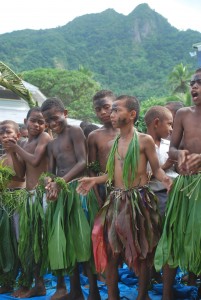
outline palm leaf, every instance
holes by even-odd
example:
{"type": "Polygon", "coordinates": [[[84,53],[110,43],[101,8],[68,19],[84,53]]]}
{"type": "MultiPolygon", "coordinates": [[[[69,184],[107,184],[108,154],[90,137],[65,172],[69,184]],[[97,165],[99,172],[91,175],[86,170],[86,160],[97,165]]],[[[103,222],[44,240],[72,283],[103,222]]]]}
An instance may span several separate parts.
{"type": "Polygon", "coordinates": [[[21,78],[16,75],[9,67],[2,62],[0,60],[0,85],[12,91],[22,98],[28,103],[29,107],[34,107],[36,104],[32,97],[30,92],[29,91],[24,85],[21,78]]]}

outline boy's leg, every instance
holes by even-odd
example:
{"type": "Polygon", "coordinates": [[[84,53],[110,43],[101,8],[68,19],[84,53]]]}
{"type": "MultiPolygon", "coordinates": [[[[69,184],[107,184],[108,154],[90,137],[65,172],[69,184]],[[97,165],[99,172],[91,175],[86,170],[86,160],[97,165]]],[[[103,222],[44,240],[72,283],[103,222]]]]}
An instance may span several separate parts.
{"type": "Polygon", "coordinates": [[[151,273],[151,268],[148,264],[147,258],[146,260],[142,260],[140,263],[140,267],[139,282],[139,286],[138,295],[136,300],[150,300],[148,293],[149,283],[150,285],[151,273]]]}
{"type": "Polygon", "coordinates": [[[194,272],[189,272],[188,279],[188,286],[196,286],[197,277],[198,276],[193,273],[194,272]]]}
{"type": "Polygon", "coordinates": [[[174,296],[173,287],[174,281],[176,274],[176,270],[175,268],[171,268],[167,265],[165,265],[163,269],[163,295],[162,300],[174,300],[174,296]]]}
{"type": "Polygon", "coordinates": [[[88,300],[101,300],[97,284],[97,276],[94,274],[93,274],[89,263],[87,262],[84,264],[86,269],[86,274],[88,278],[89,282],[89,295],[88,300]]]}
{"type": "Polygon", "coordinates": [[[34,273],[35,282],[35,286],[27,291],[27,292],[22,295],[21,298],[28,298],[38,296],[42,296],[46,295],[46,290],[43,277],[39,276],[40,272],[40,265],[36,265],[34,273]]]}
{"type": "MultiPolygon", "coordinates": [[[[77,264],[74,270],[73,274],[70,278],[70,292],[65,298],[65,300],[84,300],[84,296],[83,296],[81,287],[80,282],[80,278],[78,265],[77,264]]],[[[64,300],[64,298],[62,299],[64,300]]]]}
{"type": "Polygon", "coordinates": [[[108,300],[120,300],[118,285],[118,281],[119,277],[118,274],[119,256],[113,256],[111,257],[110,257],[108,262],[106,272],[105,271],[106,277],[106,282],[108,289],[108,300]]]}
{"type": "Polygon", "coordinates": [[[66,300],[67,295],[67,291],[65,282],[64,277],[65,276],[59,275],[57,278],[57,284],[56,291],[51,298],[51,300],[55,300],[64,298],[64,296],[66,300]]]}

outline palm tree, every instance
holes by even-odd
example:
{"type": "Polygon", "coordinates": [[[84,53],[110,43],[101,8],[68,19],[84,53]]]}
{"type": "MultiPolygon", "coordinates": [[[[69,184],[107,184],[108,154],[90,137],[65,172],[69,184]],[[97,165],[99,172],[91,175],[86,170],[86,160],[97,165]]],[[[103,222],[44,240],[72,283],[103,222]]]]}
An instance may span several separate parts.
{"type": "Polygon", "coordinates": [[[186,94],[189,90],[189,84],[190,78],[192,74],[188,69],[186,65],[185,67],[181,62],[180,64],[176,65],[173,69],[169,76],[169,83],[172,89],[173,93],[174,94],[181,93],[186,94]]]}
{"type": "Polygon", "coordinates": [[[6,65],[2,62],[0,60],[0,85],[12,91],[18,95],[20,97],[27,101],[29,107],[34,107],[36,104],[32,97],[30,92],[29,91],[24,85],[20,77],[19,77],[6,65]]]}

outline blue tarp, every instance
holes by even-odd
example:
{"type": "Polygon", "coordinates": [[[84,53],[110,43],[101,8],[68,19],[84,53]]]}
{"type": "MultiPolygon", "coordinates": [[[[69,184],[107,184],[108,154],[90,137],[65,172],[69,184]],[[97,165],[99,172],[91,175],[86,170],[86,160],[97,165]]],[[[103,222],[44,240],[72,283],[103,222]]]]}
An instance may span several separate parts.
{"type": "MultiPolygon", "coordinates": [[[[119,269],[119,287],[121,299],[128,300],[135,300],[137,297],[138,279],[132,271],[128,269],[129,268],[125,265],[119,269]]],[[[181,276],[184,275],[180,272],[178,272],[176,277],[175,282],[174,288],[176,292],[177,300],[195,300],[197,296],[197,287],[191,286],[186,286],[181,283],[181,276]]],[[[47,291],[46,296],[36,297],[31,298],[34,300],[49,300],[52,295],[54,294],[56,285],[56,278],[50,274],[45,275],[45,283],[47,291]]],[[[153,300],[161,300],[162,296],[162,291],[163,287],[162,284],[153,284],[152,288],[149,292],[150,298],[153,300]]],[[[88,293],[88,285],[89,287],[88,279],[84,275],[80,274],[80,280],[84,297],[87,299],[88,293]]],[[[98,285],[101,297],[102,300],[106,300],[108,297],[107,292],[107,288],[105,283],[101,281],[98,281],[98,285]]],[[[0,296],[0,300],[13,299],[17,299],[10,296],[10,294],[4,294],[0,296]]],[[[65,276],[66,285],[69,292],[70,289],[69,277],[65,276]]]]}

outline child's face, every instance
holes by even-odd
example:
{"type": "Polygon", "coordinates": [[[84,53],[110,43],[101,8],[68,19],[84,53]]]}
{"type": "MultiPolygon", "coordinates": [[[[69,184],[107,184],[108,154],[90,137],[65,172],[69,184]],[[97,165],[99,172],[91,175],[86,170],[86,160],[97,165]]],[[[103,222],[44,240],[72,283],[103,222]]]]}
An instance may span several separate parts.
{"type": "Polygon", "coordinates": [[[105,97],[107,98],[99,99],[95,100],[94,103],[94,107],[96,114],[98,118],[101,122],[101,123],[105,124],[107,123],[111,123],[110,117],[112,105],[113,101],[109,98],[105,97]]]}
{"type": "Polygon", "coordinates": [[[51,108],[43,112],[43,117],[44,115],[45,122],[49,129],[51,129],[53,132],[58,134],[62,132],[67,123],[66,120],[67,112],[66,110],[62,112],[62,111],[55,110],[55,108],[51,108]]]}
{"type": "Polygon", "coordinates": [[[192,99],[195,105],[201,105],[201,73],[197,73],[193,75],[190,82],[190,90],[192,98],[192,99]]]}
{"type": "Polygon", "coordinates": [[[158,125],[156,129],[156,132],[159,138],[164,138],[164,139],[168,138],[171,134],[172,132],[173,118],[171,113],[167,115],[163,120],[158,122],[158,125]]]}
{"type": "Polygon", "coordinates": [[[15,138],[13,139],[17,140],[19,136],[19,134],[14,127],[10,124],[3,124],[5,125],[0,125],[0,141],[2,144],[4,140],[10,138],[15,138]]]}
{"type": "Polygon", "coordinates": [[[26,124],[29,136],[37,136],[42,133],[45,129],[45,121],[43,116],[41,112],[33,111],[29,117],[26,121],[26,124]]]}
{"type": "Polygon", "coordinates": [[[135,115],[136,115],[135,111],[129,111],[126,106],[125,103],[125,101],[118,101],[118,100],[114,102],[112,106],[111,118],[112,126],[115,128],[121,128],[125,126],[130,123],[134,124],[135,115]]]}

